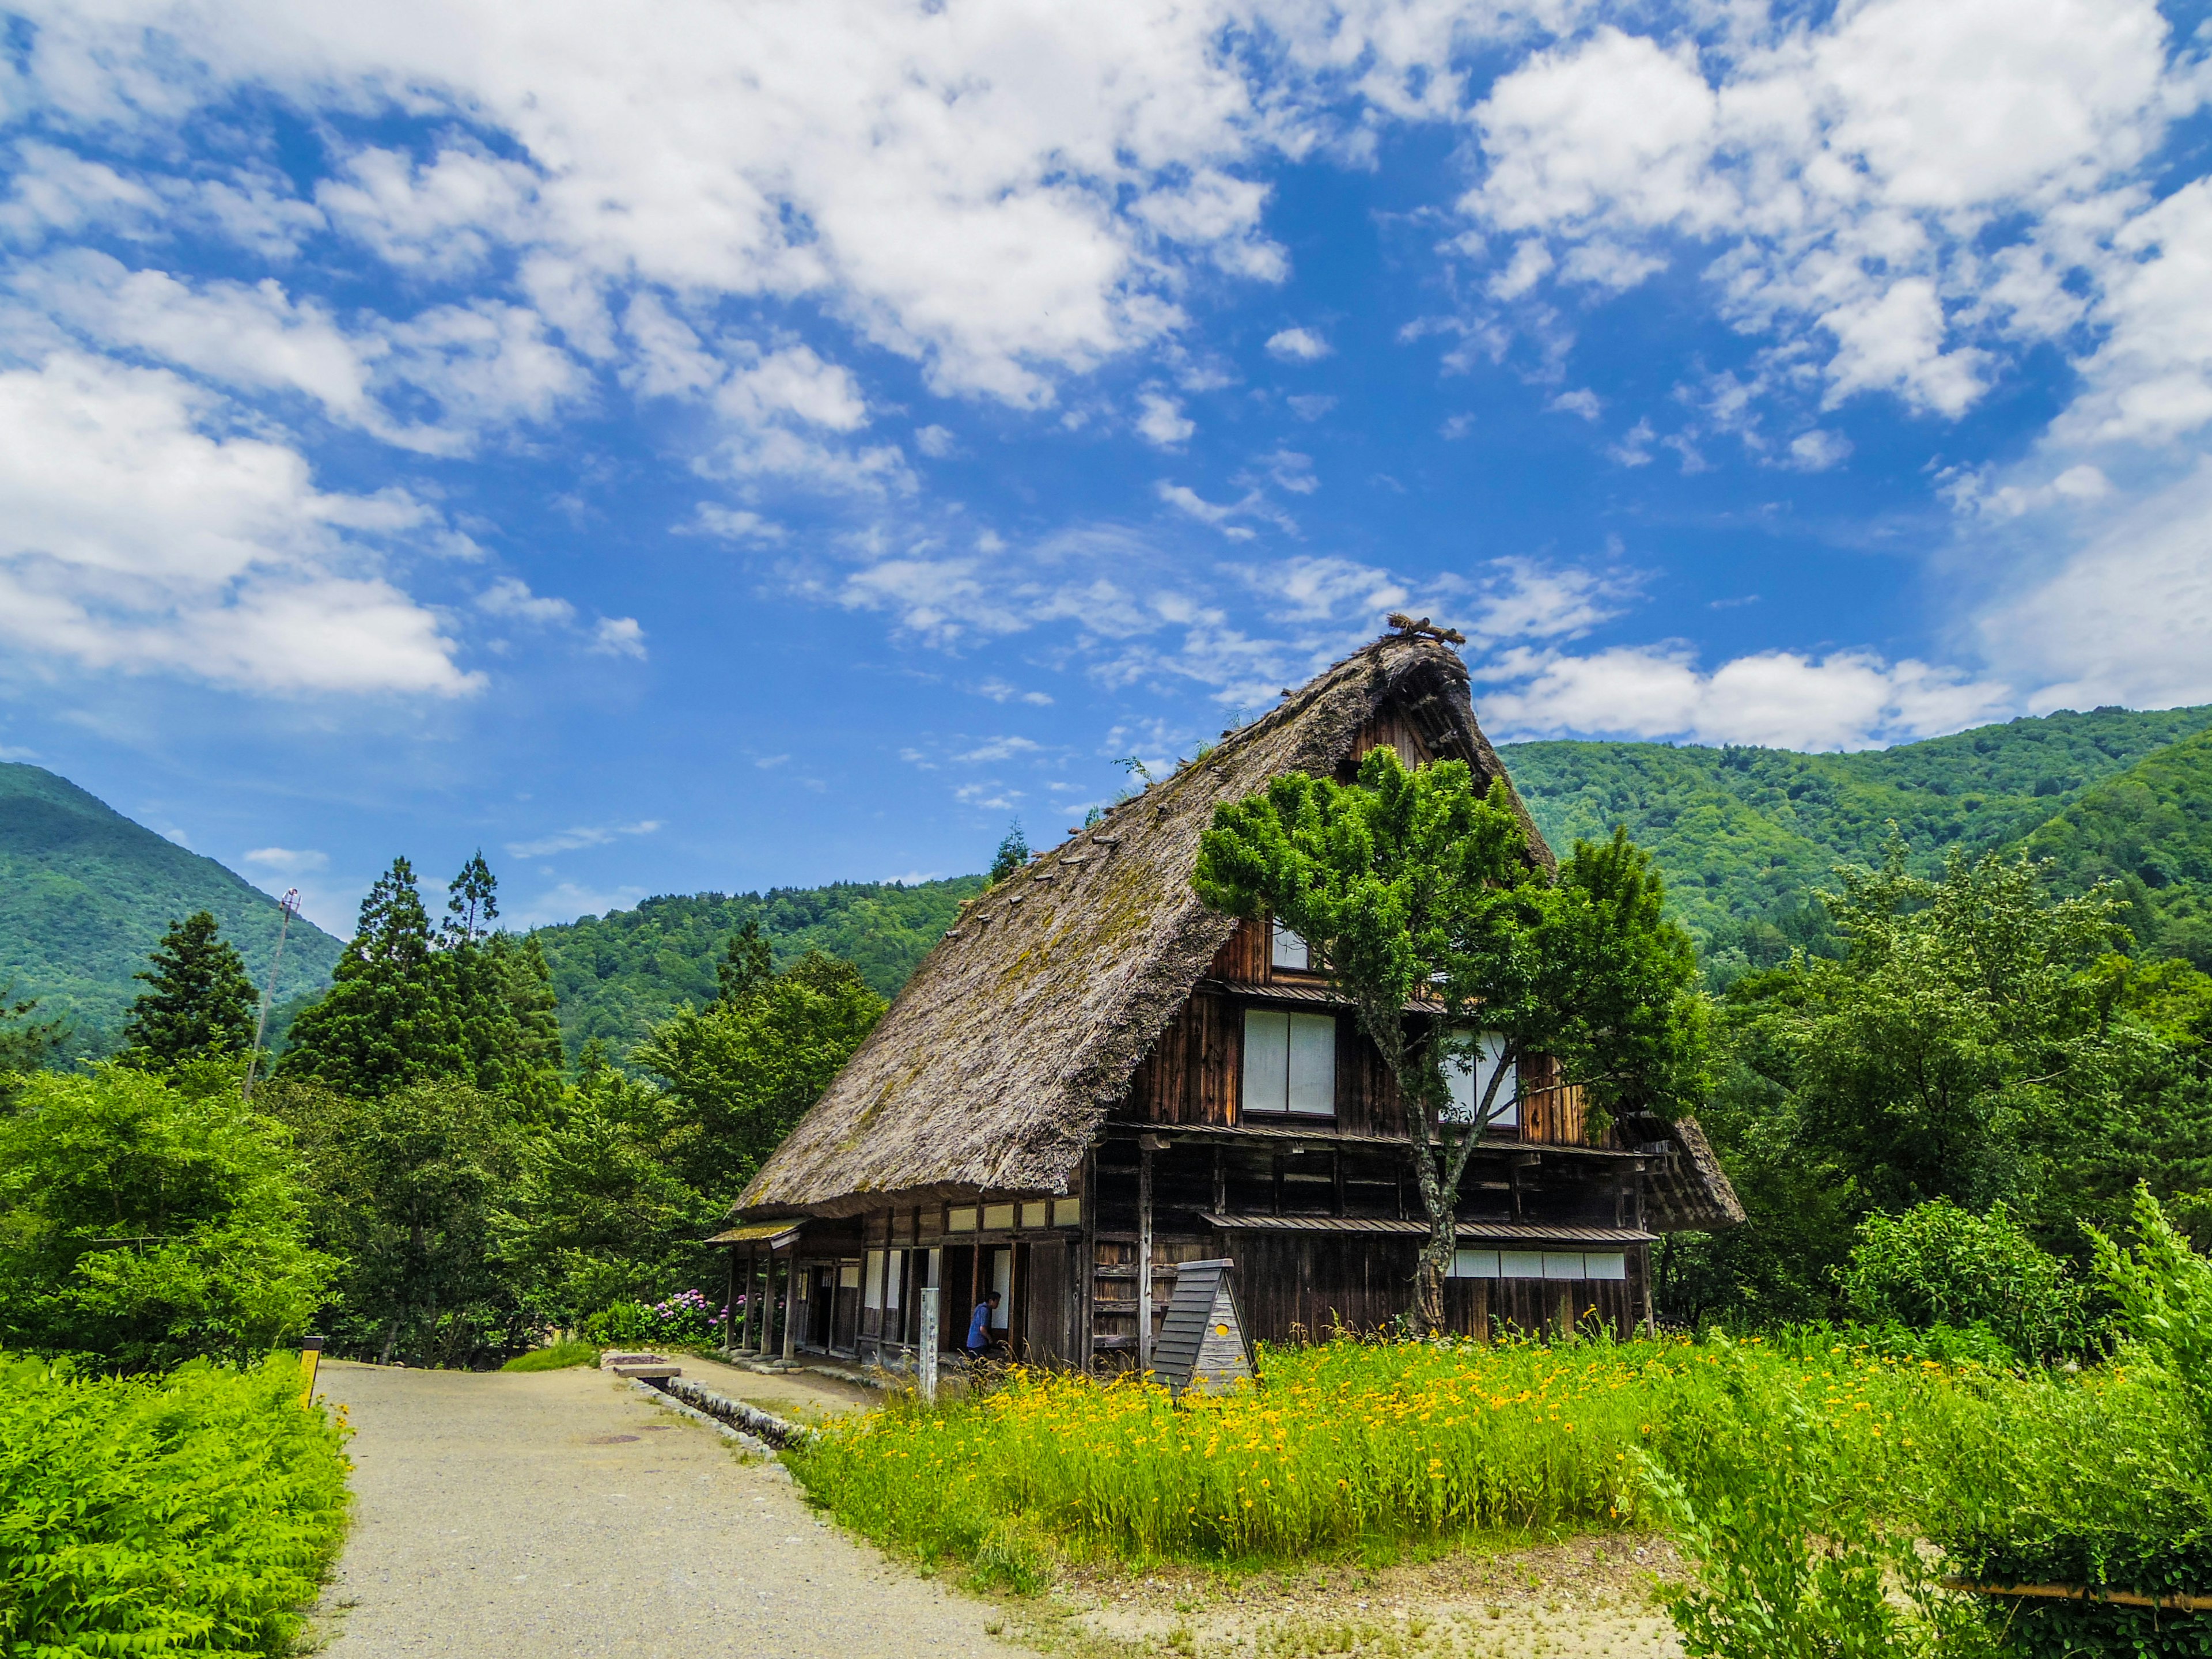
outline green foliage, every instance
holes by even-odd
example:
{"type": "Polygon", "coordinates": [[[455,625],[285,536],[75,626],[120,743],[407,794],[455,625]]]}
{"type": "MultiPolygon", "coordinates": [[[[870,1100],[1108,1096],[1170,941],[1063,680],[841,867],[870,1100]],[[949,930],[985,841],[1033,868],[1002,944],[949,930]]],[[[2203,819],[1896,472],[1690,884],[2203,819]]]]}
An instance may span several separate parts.
{"type": "Polygon", "coordinates": [[[1917,854],[1914,872],[1931,876],[1952,847],[1977,851],[2009,848],[2101,783],[2212,726],[2212,706],[2166,711],[2064,712],[1880,750],[1816,756],[1776,750],[1617,743],[1548,742],[1510,745],[1500,751],[1539,826],[1556,847],[1606,836],[1618,824],[1650,852],[1668,881],[1670,910],[1698,939],[1715,985],[1752,969],[1780,964],[1793,946],[1826,949],[1825,916],[1806,899],[1838,864],[1874,864],[1893,823],[1917,854]]]}
{"type": "Polygon", "coordinates": [[[740,975],[732,980],[732,995],[699,1011],[681,1011],[659,1024],[632,1054],[633,1064],[665,1081],[677,1112],[661,1146],[670,1169],[693,1190],[724,1207],[811,1106],[881,1016],[886,1006],[851,964],[811,951],[772,976],[740,975]]]}
{"type": "Polygon", "coordinates": [[[1580,842],[1555,875],[1533,858],[1522,820],[1502,780],[1481,793],[1463,763],[1446,760],[1411,770],[1384,744],[1368,752],[1352,786],[1293,772],[1273,780],[1263,793],[1218,805],[1202,838],[1193,885],[1208,904],[1239,916],[1269,915],[1302,937],[1357,1009],[1360,1024],[1443,1148],[1439,1160],[1423,1135],[1413,1164],[1432,1233],[1423,1252],[1416,1315],[1430,1328],[1441,1320],[1441,1279],[1453,1245],[1455,1204],[1468,1155],[1497,1113],[1506,1068],[1540,1053],[1558,1058],[1567,1080],[1587,1086],[1599,1109],[1674,1116],[1701,1099],[1706,1085],[1706,1027],[1688,935],[1662,917],[1663,889],[1643,854],[1618,832],[1602,846],[1580,842]],[[1476,1023],[1501,1042],[1487,1090],[1466,1123],[1452,1121],[1444,1066],[1476,1023]],[[1462,1018],[1407,1017],[1417,998],[1462,1018]]]}
{"type": "Polygon", "coordinates": [[[1911,1328],[1984,1326],[2015,1356],[2044,1360],[2080,1350],[2087,1336],[2084,1286],[2063,1261],[2036,1246],[2002,1202],[1981,1216],[1939,1199],[1896,1215],[1877,1212],[1862,1221],[1842,1280],[1843,1298],[1856,1317],[1874,1325],[1893,1321],[1911,1328]]]}
{"type": "Polygon", "coordinates": [[[193,1364],[158,1379],[82,1378],[64,1369],[0,1358],[0,1652],[46,1659],[103,1659],[118,1654],[236,1656],[288,1654],[343,1538],[348,1500],[342,1431],[321,1411],[301,1409],[297,1363],[288,1354],[242,1374],[193,1364]]]}
{"type": "MultiPolygon", "coordinates": [[[[106,1053],[138,988],[133,978],[171,919],[204,910],[211,912],[258,982],[268,975],[280,917],[276,902],[231,872],[113,811],[85,791],[34,765],[0,763],[0,982],[14,981],[21,995],[37,996],[49,1018],[60,1017],[77,1030],[71,1054],[106,1053]]],[[[341,951],[340,943],[302,920],[294,921],[285,945],[283,990],[315,988],[325,982],[341,951]]]]}
{"type": "Polygon", "coordinates": [[[1652,1512],[1694,1568],[1690,1581],[1665,1586],[1660,1594],[1689,1659],[1887,1659],[1887,1656],[1999,1654],[1970,1607],[1938,1589],[1909,1532],[1885,1525],[1877,1494],[1864,1485],[1867,1459],[1850,1433],[1807,1397],[1804,1380],[1782,1367],[1747,1362],[1741,1349],[1717,1344],[1723,1387],[1701,1413],[1701,1443],[1693,1455],[1667,1462],[1638,1450],[1634,1455],[1652,1512]]]}
{"type": "Polygon", "coordinates": [[[511,1372],[533,1372],[598,1366],[602,1351],[592,1342],[570,1338],[508,1359],[500,1369],[511,1372]]]}
{"type": "Polygon", "coordinates": [[[2097,784],[2026,839],[2029,854],[2054,860],[2053,881],[2064,890],[2079,891],[2102,879],[2118,882],[2129,904],[2124,918],[2141,947],[2148,954],[2187,958],[2200,969],[2212,969],[2212,732],[2204,732],[2145,757],[2124,773],[2097,784]]]}
{"type": "Polygon", "coordinates": [[[560,1089],[558,1023],[547,963],[535,944],[487,931],[497,915],[496,882],[479,852],[449,887],[448,920],[434,933],[409,861],[398,858],[363,900],[356,933],[339,961],[331,994],[296,1019],[279,1074],[319,1082],[343,1095],[374,1096],[428,1079],[461,1080],[530,1109],[548,1107],[560,1089]]]}
{"type": "Polygon", "coordinates": [[[68,1022],[60,1018],[41,1019],[37,1017],[40,1001],[35,997],[13,1000],[13,986],[0,983],[0,1092],[9,1088],[7,1075],[41,1070],[58,1055],[70,1038],[68,1022]]]}
{"type": "Polygon", "coordinates": [[[1010,823],[1007,831],[997,847],[988,872],[987,882],[994,887],[1029,863],[1031,854],[1018,817],[1010,823]]]}
{"type": "Polygon", "coordinates": [[[617,1299],[659,1297],[708,1267],[708,1254],[696,1243],[722,1211],[686,1182],[677,1167],[685,1127],[682,1109],[668,1094],[607,1066],[596,1048],[587,1048],[576,1083],[562,1095],[537,1130],[517,1139],[515,1176],[490,1218],[500,1261],[535,1319],[569,1327],[617,1299]]]}
{"type": "Polygon", "coordinates": [[[702,1347],[717,1340],[725,1310],[695,1289],[681,1292],[651,1304],[632,1300],[617,1300],[585,1321],[584,1330],[589,1339],[607,1346],[665,1347],[702,1347]]]}
{"type": "Polygon", "coordinates": [[[533,930],[554,977],[564,1037],[572,1060],[589,1041],[602,1041],[617,1057],[626,1056],[655,1024],[714,1000],[720,992],[717,970],[730,938],[753,922],[769,944],[776,967],[787,967],[812,950],[851,963],[878,996],[891,998],[957,916],[960,902],[984,890],[981,875],[915,884],[846,883],[813,889],[775,889],[764,893],[652,898],[629,910],[533,930]]]}
{"type": "Polygon", "coordinates": [[[343,1095],[374,1097],[421,1079],[462,1076],[470,1065],[468,1038],[447,991],[446,978],[410,864],[398,857],[362,901],[356,930],[333,970],[331,993],[295,1022],[278,1075],[317,1081],[343,1095]]]}
{"type": "Polygon", "coordinates": [[[151,954],[152,969],[135,975],[149,986],[136,1000],[124,1032],[128,1063],[150,1070],[166,1070],[196,1056],[242,1054],[252,1045],[257,994],[236,950],[218,937],[218,925],[212,913],[200,909],[181,922],[173,922],[151,954]]]}
{"type": "Polygon", "coordinates": [[[0,1346],[94,1356],[99,1364],[127,1370],[167,1366],[203,1353],[241,1360],[307,1327],[337,1265],[309,1246],[298,1164],[280,1127],[241,1108],[228,1077],[217,1091],[195,1098],[164,1080],[111,1064],[88,1076],[46,1073],[30,1079],[0,1124],[0,1346]]]}
{"type": "Polygon", "coordinates": [[[469,1365],[521,1345],[527,1317],[518,1289],[500,1267],[494,1213],[515,1180],[520,1133],[510,1106],[460,1081],[434,1079],[410,1084],[382,1095],[355,1098],[295,1079],[282,1079],[257,1092],[257,1102],[291,1126],[307,1168],[318,1243],[340,1259],[337,1310],[327,1325],[335,1346],[343,1351],[418,1364],[469,1365]]]}
{"type": "Polygon", "coordinates": [[[2138,1179],[2168,1196],[2212,1189],[2212,1092],[2199,1063],[2130,1010],[2185,1019],[2192,993],[2166,969],[2144,977],[2111,951],[2117,925],[2110,891],[2066,900],[2050,896],[2048,866],[1954,850],[1939,879],[1911,875],[1904,848],[1892,842],[1881,869],[1845,871],[1842,891],[1826,901],[1849,953],[1842,962],[1810,958],[1738,981],[1723,1003],[1722,1083],[1701,1117],[1751,1214],[1750,1224],[1719,1239],[1670,1243],[1661,1256],[1667,1307],[1678,1318],[1725,1310],[1752,1318],[1813,1317],[1833,1310],[1828,1273],[1841,1265],[1862,1218],[1942,1198],[1978,1213],[2003,1200],[2042,1248],[2079,1259],[2086,1248],[2076,1219],[2118,1225],[2138,1179]]]}

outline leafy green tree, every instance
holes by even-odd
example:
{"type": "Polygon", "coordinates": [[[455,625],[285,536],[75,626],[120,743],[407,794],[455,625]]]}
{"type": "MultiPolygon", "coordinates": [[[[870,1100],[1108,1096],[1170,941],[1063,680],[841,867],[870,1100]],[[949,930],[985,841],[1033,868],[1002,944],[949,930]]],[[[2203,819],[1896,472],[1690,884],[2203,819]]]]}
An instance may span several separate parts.
{"type": "Polygon", "coordinates": [[[151,969],[135,975],[149,988],[137,996],[125,1030],[126,1062],[143,1069],[167,1070],[195,1057],[243,1055],[253,1042],[256,994],[237,950],[218,937],[218,924],[211,913],[201,909],[180,922],[173,921],[150,957],[151,969]]]}
{"type": "Polygon", "coordinates": [[[10,1002],[14,985],[0,983],[0,1077],[40,1070],[47,1066],[68,1042],[71,1031],[67,1021],[59,1018],[42,1020],[35,1018],[40,1000],[33,997],[10,1002]]]}
{"type": "Polygon", "coordinates": [[[1892,1321],[1915,1328],[1983,1325],[2022,1358],[2048,1359],[2080,1348],[2087,1337],[2083,1285],[2063,1260],[2039,1248],[2002,1202],[1981,1216],[1940,1199],[1897,1215],[1877,1212],[1863,1220],[1841,1281],[1844,1301],[1855,1316],[1875,1324],[1892,1321]]]}
{"type": "Polygon", "coordinates": [[[1670,1316],[1724,1309],[1756,1317],[1804,1318],[1836,1312],[1829,1276],[1842,1268],[1862,1218],[1942,1199],[1976,1214],[2004,1201],[2040,1247],[2078,1261],[2086,1246],[2078,1223],[2124,1226],[2133,1186],[2142,1180],[2193,1221],[2196,1194],[2212,1190],[2212,1091],[2194,1042],[2202,1006],[2193,970],[2178,963],[2133,964],[2112,949],[2124,941],[2112,888],[2071,899],[2051,896],[2047,864],[1954,851],[1939,878],[1912,876],[1894,840],[1880,869],[1845,869],[1840,891],[1823,896],[1848,948],[1841,961],[1806,958],[1737,981],[1721,1005],[1726,1062],[1712,1106],[1701,1116],[1750,1215],[1747,1224],[1716,1239],[1668,1243],[1684,1270],[1665,1291],[1670,1316]]]}
{"type": "Polygon", "coordinates": [[[293,1127],[313,1192],[318,1241],[341,1259],[340,1309],[331,1330],[342,1347],[387,1363],[397,1355],[414,1364],[465,1365],[518,1342],[525,1316],[520,1297],[501,1267],[492,1232],[492,1216],[513,1190],[520,1135],[505,1105],[465,1083],[447,1078],[417,1080],[375,1096],[351,1099],[309,1083],[285,1082],[257,1097],[293,1127]]]}
{"type": "Polygon", "coordinates": [[[165,1368],[200,1354],[241,1360],[307,1327],[337,1264],[311,1247],[298,1162],[281,1127],[242,1108],[228,1088],[195,1099],[161,1079],[111,1064],[86,1077],[46,1073],[27,1080],[12,1113],[0,1118],[0,1346],[88,1353],[117,1370],[165,1368]]]}
{"type": "Polygon", "coordinates": [[[441,933],[451,943],[464,945],[472,944],[492,933],[491,923],[497,919],[496,882],[479,848],[448,888],[447,919],[441,926],[441,933]]]}
{"type": "Polygon", "coordinates": [[[546,959],[535,935],[495,935],[489,946],[501,964],[505,997],[513,1012],[515,1031],[509,1064],[508,1095],[522,1104],[542,1109],[559,1095],[564,1067],[563,1044],[556,998],[546,959]]]}
{"type": "Polygon", "coordinates": [[[1643,854],[1618,832],[1607,844],[1580,843],[1555,875],[1535,858],[1503,781],[1481,793],[1465,764],[1448,760],[1409,771],[1388,745],[1370,750],[1350,787],[1293,772],[1273,781],[1264,793],[1218,806],[1202,842],[1194,885],[1208,904],[1243,917],[1268,915],[1301,936],[1356,1008],[1359,1024],[1390,1068],[1416,1127],[1413,1165],[1431,1231],[1421,1254],[1415,1316],[1425,1329],[1441,1326],[1443,1283],[1455,1248],[1457,1192],[1470,1154],[1498,1114],[1508,1072],[1540,1052],[1557,1058],[1565,1079],[1589,1090],[1601,1126],[1605,1111],[1674,1115],[1701,1100],[1708,1084],[1706,1024],[1690,939],[1662,915],[1663,890],[1643,854]],[[1491,1073],[1471,1113],[1455,1116],[1447,1073],[1478,1029],[1492,1042],[1491,1073]],[[1408,1002],[1429,1003],[1437,1012],[1407,1016],[1408,1002]]]}
{"type": "Polygon", "coordinates": [[[997,848],[987,877],[988,884],[995,886],[1027,864],[1030,858],[1030,851],[1018,817],[1011,823],[997,848]]]}
{"type": "Polygon", "coordinates": [[[362,900],[356,935],[341,956],[329,994],[294,1022],[289,1046],[277,1068],[281,1076],[319,1081],[343,1096],[374,1098],[417,1080],[466,1075],[471,1068],[468,1032],[456,1013],[413,871],[405,858],[398,858],[362,900]]]}
{"type": "Polygon", "coordinates": [[[632,1054],[633,1064],[664,1080],[683,1112],[682,1126],[665,1143],[669,1163],[685,1183],[724,1208],[817,1098],[880,1018],[886,1006],[850,964],[812,951],[780,973],[758,979],[748,969],[730,978],[731,993],[703,1009],[681,1012],[658,1025],[632,1054]]]}
{"type": "Polygon", "coordinates": [[[580,1062],[577,1081],[561,1096],[544,1129],[518,1143],[518,1179],[492,1219],[501,1259],[538,1320],[569,1328],[619,1299],[655,1301],[690,1285],[703,1264],[697,1241],[720,1212],[676,1172],[676,1147],[683,1131],[683,1111],[677,1102],[648,1082],[627,1077],[606,1063],[603,1050],[592,1047],[580,1062]]]}

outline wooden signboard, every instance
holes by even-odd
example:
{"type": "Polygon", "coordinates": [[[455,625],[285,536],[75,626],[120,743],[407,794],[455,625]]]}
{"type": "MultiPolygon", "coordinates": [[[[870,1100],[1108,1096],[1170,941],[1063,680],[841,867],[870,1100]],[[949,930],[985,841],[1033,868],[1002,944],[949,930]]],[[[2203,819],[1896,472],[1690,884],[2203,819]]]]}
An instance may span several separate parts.
{"type": "Polygon", "coordinates": [[[1208,1394],[1229,1391],[1239,1379],[1255,1376],[1254,1364],[1231,1284],[1232,1260],[1223,1259],[1179,1263],[1173,1296],[1154,1349],[1152,1372],[1176,1396],[1188,1389],[1208,1394]]]}

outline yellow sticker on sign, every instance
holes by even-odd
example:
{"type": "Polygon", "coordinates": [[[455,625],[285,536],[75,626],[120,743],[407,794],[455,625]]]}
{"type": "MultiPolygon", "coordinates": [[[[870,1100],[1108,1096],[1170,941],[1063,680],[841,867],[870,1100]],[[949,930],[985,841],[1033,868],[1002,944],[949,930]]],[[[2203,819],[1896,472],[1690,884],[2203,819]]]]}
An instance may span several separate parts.
{"type": "Polygon", "coordinates": [[[1217,1334],[1225,1338],[1230,1333],[1229,1327],[1224,1323],[1217,1324],[1217,1334]]]}

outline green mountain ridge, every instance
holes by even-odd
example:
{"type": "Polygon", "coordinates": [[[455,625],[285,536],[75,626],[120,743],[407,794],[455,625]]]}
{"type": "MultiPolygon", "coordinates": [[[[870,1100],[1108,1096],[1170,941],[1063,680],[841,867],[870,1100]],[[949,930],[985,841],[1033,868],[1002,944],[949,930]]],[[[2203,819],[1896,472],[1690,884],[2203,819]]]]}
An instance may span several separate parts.
{"type": "MultiPolygon", "coordinates": [[[[1907,842],[1915,867],[1932,872],[1954,845],[1976,851],[2033,844],[2039,855],[2058,856],[2065,836],[2046,827],[2120,780],[2212,729],[2212,705],[2160,711],[2107,709],[2029,717],[1882,750],[1815,754],[1771,749],[1556,740],[1503,746],[1500,751],[1540,830],[1561,850],[1578,837],[1602,838],[1618,823],[1652,854],[1668,884],[1670,906],[1710,956],[1732,951],[1771,958],[1826,924],[1807,906],[1838,863],[1875,863],[1893,822],[1907,842]]],[[[2187,780],[2154,767],[2166,799],[2187,780]]],[[[2094,860],[2068,856],[2061,864],[2086,871],[2094,860]]],[[[2097,817],[2107,831],[2118,827],[2113,807],[2097,817]]],[[[2167,848],[2168,860],[2183,869],[2179,847],[2167,848]]]]}
{"type": "MultiPolygon", "coordinates": [[[[0,985],[13,981],[13,997],[37,996],[42,1014],[64,1014],[78,1030],[75,1052],[96,1052],[116,1037],[140,987],[133,978],[169,923],[203,908],[215,915],[224,938],[238,947],[258,987],[266,981],[281,920],[276,901],[212,859],[195,854],[136,823],[56,774],[33,764],[0,763],[0,985]]],[[[284,1001],[326,984],[343,945],[302,918],[295,918],[286,936],[281,993],[284,1001]]]]}
{"type": "Polygon", "coordinates": [[[572,1059],[586,1041],[601,1040],[619,1054],[644,1036],[651,1024],[683,1007],[703,1005],[717,994],[717,969],[730,938],[750,920],[763,927],[779,970],[811,949],[851,961],[878,994],[892,998],[957,915],[960,902],[984,890],[979,874],[919,884],[849,883],[730,896],[718,893],[651,897],[634,908],[532,929],[552,972],[565,1044],[572,1059]]]}
{"type": "MultiPolygon", "coordinates": [[[[1812,895],[1841,863],[1874,863],[1894,821],[1919,868],[1933,872],[1949,849],[2024,849],[2057,861],[2056,882],[2074,891],[2103,878],[2121,882],[2141,946],[2212,967],[2212,705],[2161,711],[2104,709],[2022,719],[1883,750],[1824,755],[1771,749],[1556,740],[1508,745],[1500,750],[1540,829],[1559,849],[1622,825],[1655,856],[1675,914],[1696,935],[1715,983],[1780,958],[1794,943],[1820,948],[1832,939],[1812,895]]],[[[275,936],[275,903],[234,874],[146,830],[42,768],[0,764],[0,979],[90,1026],[112,1030],[137,989],[131,977],[171,917],[209,908],[260,976],[275,936]]],[[[853,961],[875,991],[893,997],[984,878],[969,876],[915,884],[862,883],[648,898],[635,908],[533,929],[552,972],[568,1055],[595,1038],[622,1055],[658,1020],[712,999],[727,939],[750,920],[761,924],[780,968],[813,948],[853,961]]],[[[285,1000],[325,982],[341,943],[299,921],[286,951],[285,1000]]]]}

